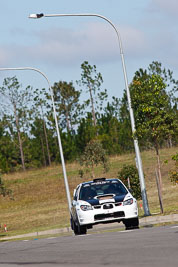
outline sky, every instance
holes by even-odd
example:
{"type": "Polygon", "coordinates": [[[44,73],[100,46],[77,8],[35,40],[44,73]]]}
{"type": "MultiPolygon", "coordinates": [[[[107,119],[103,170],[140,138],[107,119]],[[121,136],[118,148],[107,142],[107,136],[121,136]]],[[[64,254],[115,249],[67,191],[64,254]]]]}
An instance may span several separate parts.
{"type": "MultiPolygon", "coordinates": [[[[0,68],[7,67],[26,67],[37,68],[46,75],[49,80],[51,85],[59,81],[73,82],[77,90],[76,81],[81,79],[81,65],[84,61],[88,61],[90,65],[96,65],[97,71],[102,73],[103,81],[102,88],[107,89],[110,100],[113,96],[121,98],[125,87],[119,44],[116,33],[111,25],[106,21],[100,18],[92,16],[79,17],[44,17],[40,19],[28,19],[29,14],[33,13],[56,14],[85,14],[98,14],[104,16],[113,23],[120,35],[122,42],[127,74],[129,83],[131,82],[135,72],[140,68],[146,69],[153,61],[158,61],[162,63],[162,66],[173,71],[175,79],[178,79],[178,0],[92,0],[88,1],[84,0],[53,0],[49,1],[39,0],[32,0],[28,1],[20,0],[0,0],[0,68]]],[[[0,71],[0,87],[5,77],[11,77],[16,76],[21,84],[25,86],[31,85],[35,88],[48,88],[47,83],[43,76],[33,71],[0,71]]]]}

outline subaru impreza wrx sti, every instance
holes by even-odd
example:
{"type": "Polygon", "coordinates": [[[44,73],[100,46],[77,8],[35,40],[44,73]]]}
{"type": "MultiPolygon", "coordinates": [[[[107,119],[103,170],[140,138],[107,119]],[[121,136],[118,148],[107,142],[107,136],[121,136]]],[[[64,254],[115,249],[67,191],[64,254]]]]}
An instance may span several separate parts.
{"type": "Polygon", "coordinates": [[[127,231],[127,229],[139,228],[138,209],[137,202],[125,185],[123,184],[121,180],[114,178],[110,179],[102,178],[98,178],[91,181],[82,183],[78,185],[74,191],[74,193],[71,210],[71,227],[75,234],[75,235],[86,234],[88,229],[92,228],[94,225],[102,223],[123,222],[127,231]]]}

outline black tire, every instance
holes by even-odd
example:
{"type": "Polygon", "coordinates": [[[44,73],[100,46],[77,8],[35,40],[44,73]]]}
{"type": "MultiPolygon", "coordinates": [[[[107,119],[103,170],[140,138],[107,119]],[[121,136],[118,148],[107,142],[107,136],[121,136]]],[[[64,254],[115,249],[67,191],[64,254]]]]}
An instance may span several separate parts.
{"type": "Polygon", "coordinates": [[[71,224],[72,226],[71,227],[74,232],[75,235],[78,235],[78,228],[73,219],[71,217],[71,224]]]}
{"type": "Polygon", "coordinates": [[[138,229],[139,227],[139,219],[137,218],[134,218],[130,219],[126,219],[124,222],[126,231],[127,230],[134,229],[138,229]]]}
{"type": "Polygon", "coordinates": [[[71,219],[72,229],[73,230],[75,235],[83,235],[87,233],[87,227],[85,226],[80,226],[79,221],[78,224],[75,223],[73,219],[71,219]]]}
{"type": "Polygon", "coordinates": [[[78,235],[83,235],[87,233],[87,227],[85,226],[80,226],[78,223],[78,235]]]}

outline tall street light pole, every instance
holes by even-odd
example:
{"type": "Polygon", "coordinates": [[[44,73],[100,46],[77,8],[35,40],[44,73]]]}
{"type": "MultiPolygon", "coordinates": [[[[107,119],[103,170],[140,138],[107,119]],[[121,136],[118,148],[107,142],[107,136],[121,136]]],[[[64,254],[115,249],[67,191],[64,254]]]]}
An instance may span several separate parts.
{"type": "Polygon", "coordinates": [[[127,95],[128,104],[132,131],[134,138],[134,145],[136,156],[136,161],[138,169],[142,197],[144,212],[145,216],[149,216],[150,214],[147,197],[145,184],[143,171],[142,164],[139,147],[138,142],[134,135],[136,130],[133,110],[131,104],[131,99],[130,94],[126,69],[124,55],[122,45],[121,37],[115,25],[107,18],[101,15],[97,14],[49,14],[45,14],[41,13],[39,14],[31,14],[30,13],[29,18],[39,19],[37,18],[48,17],[75,17],[85,16],[92,17],[98,17],[106,21],[112,26],[115,31],[117,36],[120,49],[120,53],[122,62],[122,65],[125,83],[127,95]]]}
{"type": "Polygon", "coordinates": [[[63,150],[61,140],[58,124],[56,112],[56,108],[55,108],[53,92],[51,85],[49,81],[49,80],[45,74],[38,69],[30,67],[19,67],[15,68],[0,68],[0,71],[17,70],[30,70],[35,71],[41,74],[46,80],[48,84],[50,91],[53,108],[54,117],[55,121],[57,134],[58,142],[60,153],[62,165],[64,179],[66,192],[68,203],[69,212],[70,214],[71,206],[71,200],[69,188],[67,176],[66,171],[65,163],[63,154],[63,150]]]}

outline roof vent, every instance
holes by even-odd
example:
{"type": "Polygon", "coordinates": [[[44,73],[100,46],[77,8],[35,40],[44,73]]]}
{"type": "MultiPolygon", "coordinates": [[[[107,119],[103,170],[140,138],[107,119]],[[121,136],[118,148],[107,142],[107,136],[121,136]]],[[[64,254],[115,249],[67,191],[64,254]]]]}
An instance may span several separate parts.
{"type": "Polygon", "coordinates": [[[105,178],[96,178],[92,180],[94,181],[92,182],[97,182],[104,181],[107,179],[105,178]]]}

